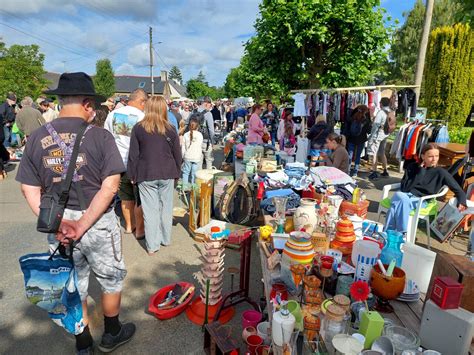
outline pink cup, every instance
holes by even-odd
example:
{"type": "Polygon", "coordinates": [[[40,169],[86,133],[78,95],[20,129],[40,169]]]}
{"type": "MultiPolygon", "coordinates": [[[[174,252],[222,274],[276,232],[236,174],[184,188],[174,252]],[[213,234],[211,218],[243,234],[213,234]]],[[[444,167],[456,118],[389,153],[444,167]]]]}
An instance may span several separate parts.
{"type": "Polygon", "coordinates": [[[244,329],[248,327],[252,327],[256,328],[258,324],[259,323],[260,323],[262,318],[262,314],[260,312],[253,310],[248,310],[243,312],[242,317],[242,326],[244,329]]]}
{"type": "Polygon", "coordinates": [[[247,338],[247,348],[248,352],[252,355],[255,355],[258,347],[263,344],[263,340],[260,336],[256,335],[252,335],[247,338]]]}

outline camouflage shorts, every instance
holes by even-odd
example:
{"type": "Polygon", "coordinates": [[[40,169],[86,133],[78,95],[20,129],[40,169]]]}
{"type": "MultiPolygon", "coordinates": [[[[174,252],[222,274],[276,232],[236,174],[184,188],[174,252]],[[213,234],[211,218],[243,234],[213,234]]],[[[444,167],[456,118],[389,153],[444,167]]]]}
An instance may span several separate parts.
{"type": "MultiPolygon", "coordinates": [[[[73,252],[74,264],[77,274],[78,289],[82,300],[86,300],[88,293],[89,277],[91,270],[101,286],[103,293],[114,293],[121,292],[124,279],[127,273],[123,259],[122,250],[120,225],[114,211],[112,210],[101,217],[86,233],[75,247],[73,252]]],[[[64,219],[78,220],[81,216],[82,212],[65,209],[64,219]]],[[[48,238],[51,243],[54,236],[49,235],[48,238]]]]}

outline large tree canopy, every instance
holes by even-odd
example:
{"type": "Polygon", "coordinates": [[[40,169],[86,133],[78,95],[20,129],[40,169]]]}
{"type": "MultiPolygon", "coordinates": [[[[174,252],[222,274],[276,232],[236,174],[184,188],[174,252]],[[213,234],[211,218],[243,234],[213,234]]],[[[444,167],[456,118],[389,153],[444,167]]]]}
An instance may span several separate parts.
{"type": "MultiPolygon", "coordinates": [[[[425,11],[425,6],[422,0],[417,0],[412,10],[403,14],[406,19],[404,24],[400,28],[396,30],[393,36],[390,52],[390,61],[388,65],[388,73],[386,73],[387,80],[402,84],[410,84],[414,82],[416,63],[418,55],[424,21],[425,11]]],[[[453,25],[460,16],[461,6],[457,3],[451,0],[437,0],[434,4],[433,14],[431,26],[432,29],[442,26],[446,26],[453,25]]]]}
{"type": "Polygon", "coordinates": [[[13,45],[8,48],[0,41],[0,93],[5,93],[11,91],[15,92],[19,98],[29,95],[36,99],[46,87],[47,82],[43,76],[45,72],[43,68],[44,56],[39,50],[38,45],[13,45]]]}
{"type": "Polygon", "coordinates": [[[256,75],[260,85],[265,86],[265,81],[273,82],[275,87],[282,86],[286,89],[290,88],[346,86],[365,83],[372,78],[372,74],[384,56],[384,48],[389,38],[383,19],[384,10],[379,7],[380,0],[353,1],[340,1],[328,0],[312,1],[308,0],[294,1],[276,1],[264,0],[260,7],[260,16],[255,23],[256,35],[247,42],[243,59],[244,72],[248,67],[256,75]]]}

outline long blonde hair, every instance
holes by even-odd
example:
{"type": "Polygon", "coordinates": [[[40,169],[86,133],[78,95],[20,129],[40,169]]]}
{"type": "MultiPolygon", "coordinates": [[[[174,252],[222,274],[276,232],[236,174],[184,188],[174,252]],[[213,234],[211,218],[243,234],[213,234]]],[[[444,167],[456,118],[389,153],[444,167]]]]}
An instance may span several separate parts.
{"type": "Polygon", "coordinates": [[[164,135],[167,130],[171,128],[171,124],[168,120],[167,113],[167,107],[166,100],[161,96],[155,96],[147,100],[144,111],[145,111],[145,115],[143,120],[138,123],[144,128],[147,133],[158,133],[164,135]]]}

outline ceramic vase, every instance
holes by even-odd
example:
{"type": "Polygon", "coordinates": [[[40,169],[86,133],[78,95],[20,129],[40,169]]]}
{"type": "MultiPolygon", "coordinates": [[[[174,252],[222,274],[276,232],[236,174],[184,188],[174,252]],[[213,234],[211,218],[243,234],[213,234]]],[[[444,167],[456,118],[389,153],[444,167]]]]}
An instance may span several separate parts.
{"type": "Polygon", "coordinates": [[[316,204],[316,199],[302,198],[300,201],[300,206],[296,210],[293,216],[294,227],[297,232],[304,228],[307,233],[312,234],[318,222],[318,218],[316,212],[315,206],[316,204]]]}

